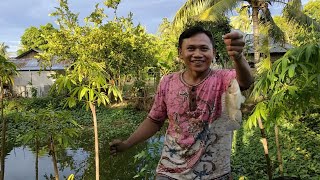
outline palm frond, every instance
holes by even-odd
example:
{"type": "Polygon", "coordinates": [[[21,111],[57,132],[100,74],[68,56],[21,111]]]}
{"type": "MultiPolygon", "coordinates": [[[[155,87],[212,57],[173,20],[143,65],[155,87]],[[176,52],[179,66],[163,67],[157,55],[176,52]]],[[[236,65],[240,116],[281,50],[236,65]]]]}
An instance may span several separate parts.
{"type": "Polygon", "coordinates": [[[264,17],[262,21],[260,21],[260,23],[265,25],[269,26],[269,35],[275,40],[273,41],[279,42],[283,44],[284,44],[285,40],[285,34],[277,25],[274,21],[271,15],[269,8],[266,8],[262,10],[263,14],[263,18],[264,17]]]}
{"type": "Polygon", "coordinates": [[[188,0],[177,12],[174,18],[173,22],[173,26],[176,27],[180,27],[184,25],[188,20],[190,17],[197,15],[203,11],[208,5],[209,1],[207,0],[188,0]]]}
{"type": "Polygon", "coordinates": [[[301,25],[313,26],[314,30],[320,32],[320,24],[315,21],[317,20],[315,20],[303,13],[303,12],[299,10],[295,7],[290,4],[288,4],[284,9],[284,16],[290,20],[290,21],[294,21],[301,25]]]}
{"type": "Polygon", "coordinates": [[[237,0],[221,0],[206,10],[197,17],[201,20],[205,20],[216,21],[221,18],[222,15],[229,10],[231,10],[235,8],[238,4],[241,1],[237,0]]]}
{"type": "MultiPolygon", "coordinates": [[[[289,2],[293,0],[266,0],[264,1],[271,5],[275,4],[284,5],[285,5],[289,2]]],[[[301,0],[296,0],[298,1],[296,2],[300,1],[300,5],[301,4],[301,0]]]]}

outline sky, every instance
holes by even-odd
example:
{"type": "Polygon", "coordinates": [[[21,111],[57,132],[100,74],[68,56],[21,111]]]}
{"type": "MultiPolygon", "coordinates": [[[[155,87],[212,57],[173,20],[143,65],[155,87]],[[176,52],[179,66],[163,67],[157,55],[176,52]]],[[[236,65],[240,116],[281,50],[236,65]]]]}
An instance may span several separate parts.
{"type": "MultiPolygon", "coordinates": [[[[55,18],[48,15],[53,12],[58,5],[58,0],[0,0],[0,43],[3,42],[10,47],[9,48],[10,56],[14,56],[18,48],[19,50],[20,39],[26,28],[33,26],[37,27],[50,23],[55,24],[55,18]]],[[[143,25],[149,33],[156,33],[157,29],[163,18],[168,18],[171,20],[177,11],[187,0],[122,0],[117,11],[118,16],[127,16],[131,11],[133,14],[134,23],[139,23],[143,25]]],[[[69,6],[71,11],[75,13],[79,13],[79,22],[83,22],[83,18],[89,15],[94,9],[95,3],[101,3],[101,7],[103,7],[103,0],[69,0],[69,6]]],[[[270,7],[272,15],[280,14],[283,7],[278,5],[270,7]]],[[[108,15],[112,16],[112,11],[105,11],[108,15]]],[[[302,0],[303,4],[307,3],[309,0],[302,0]]]]}

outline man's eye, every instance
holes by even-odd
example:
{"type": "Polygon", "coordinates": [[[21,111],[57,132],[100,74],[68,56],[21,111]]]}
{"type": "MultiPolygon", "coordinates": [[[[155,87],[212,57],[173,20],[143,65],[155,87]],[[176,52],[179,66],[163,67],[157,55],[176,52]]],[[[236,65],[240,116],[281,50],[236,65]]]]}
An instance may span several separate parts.
{"type": "Polygon", "coordinates": [[[201,50],[204,51],[208,51],[210,49],[207,47],[202,47],[201,50]]]}
{"type": "Polygon", "coordinates": [[[186,49],[191,51],[196,49],[193,47],[189,47],[186,49]]]}

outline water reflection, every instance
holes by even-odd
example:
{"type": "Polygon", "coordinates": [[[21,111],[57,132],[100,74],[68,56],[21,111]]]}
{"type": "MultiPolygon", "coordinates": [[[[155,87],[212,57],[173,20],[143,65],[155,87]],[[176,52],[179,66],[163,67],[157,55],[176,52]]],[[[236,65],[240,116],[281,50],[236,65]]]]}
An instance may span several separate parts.
{"type": "MultiPolygon", "coordinates": [[[[88,180],[95,179],[94,148],[88,148],[91,152],[87,151],[82,148],[76,150],[68,149],[62,152],[58,152],[58,164],[60,179],[66,179],[70,174],[74,174],[76,179],[83,179],[88,180]]],[[[100,173],[101,179],[110,179],[114,180],[131,179],[137,172],[137,166],[139,165],[134,163],[134,155],[141,151],[146,145],[140,145],[126,152],[113,157],[110,157],[108,153],[108,146],[103,146],[100,150],[100,173]]],[[[32,180],[36,178],[35,164],[36,156],[34,152],[33,153],[29,147],[14,147],[8,155],[6,156],[5,179],[10,180],[22,180],[20,179],[32,180]]],[[[39,157],[39,180],[54,179],[54,171],[51,157],[47,154],[39,157]]]]}
{"type": "MultiPolygon", "coordinates": [[[[32,152],[30,148],[26,147],[16,147],[6,156],[5,179],[12,180],[31,179],[35,179],[35,162],[36,158],[34,153],[32,152]]],[[[46,155],[39,157],[39,179],[42,180],[48,179],[46,177],[54,176],[53,166],[50,155],[46,155]]],[[[88,158],[90,154],[82,149],[72,150],[67,148],[66,152],[66,156],[70,157],[79,169],[79,165],[88,158]]],[[[60,179],[66,179],[66,177],[75,172],[74,170],[69,167],[61,166],[60,162],[58,165],[60,173],[60,179]]],[[[84,172],[86,167],[82,167],[77,173],[78,176],[82,176],[84,172]]]]}
{"type": "MultiPolygon", "coordinates": [[[[83,136],[77,140],[76,146],[71,149],[62,150],[57,152],[57,156],[60,179],[65,180],[70,174],[74,174],[76,180],[82,179],[87,180],[95,180],[95,169],[94,152],[93,139],[88,136],[83,136]]],[[[105,180],[123,180],[132,179],[136,175],[143,164],[134,163],[134,156],[147,147],[151,148],[150,144],[160,141],[163,142],[163,136],[159,136],[148,139],[147,143],[136,146],[126,152],[119,154],[116,156],[110,157],[108,149],[109,149],[108,142],[103,142],[100,146],[100,179],[105,180]]],[[[21,147],[13,147],[6,157],[5,166],[5,179],[8,180],[22,180],[20,179],[32,180],[36,179],[36,172],[35,168],[36,154],[28,147],[19,146],[21,147]]],[[[38,168],[39,166],[39,180],[46,180],[54,179],[54,170],[51,156],[46,153],[39,157],[38,168]]],[[[149,153],[156,154],[156,152],[149,150],[149,153]]],[[[158,159],[154,160],[158,162],[158,159]]]]}

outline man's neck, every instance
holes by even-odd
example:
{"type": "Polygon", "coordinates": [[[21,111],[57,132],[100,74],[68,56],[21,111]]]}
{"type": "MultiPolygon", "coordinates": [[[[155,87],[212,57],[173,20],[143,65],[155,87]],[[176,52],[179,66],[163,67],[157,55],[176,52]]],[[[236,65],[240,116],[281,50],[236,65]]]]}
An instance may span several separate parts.
{"type": "Polygon", "coordinates": [[[211,70],[209,67],[206,71],[202,72],[194,72],[193,70],[193,72],[187,69],[184,73],[183,76],[184,81],[188,84],[191,85],[195,85],[199,83],[205,78],[207,77],[211,70]]]}

